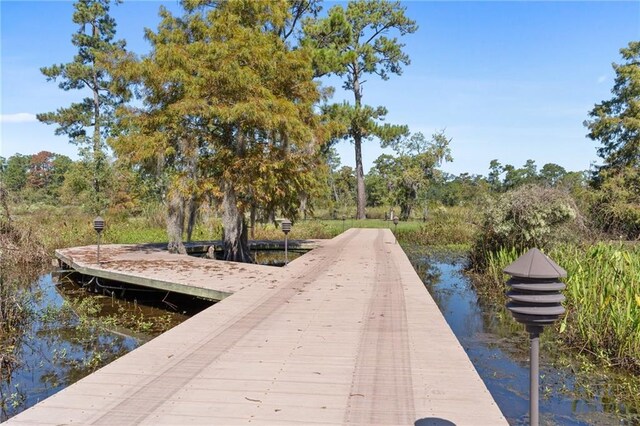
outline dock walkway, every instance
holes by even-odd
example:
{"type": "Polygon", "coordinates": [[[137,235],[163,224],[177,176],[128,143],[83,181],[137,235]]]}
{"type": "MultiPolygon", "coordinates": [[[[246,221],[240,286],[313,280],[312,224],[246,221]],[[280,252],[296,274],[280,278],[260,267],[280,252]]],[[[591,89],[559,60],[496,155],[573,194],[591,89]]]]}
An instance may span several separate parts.
{"type": "MultiPolygon", "coordinates": [[[[127,274],[126,268],[134,268],[141,277],[146,272],[163,281],[208,288],[233,295],[8,421],[13,424],[268,424],[493,425],[507,424],[502,414],[405,255],[389,230],[351,229],[281,268],[231,264],[237,270],[227,279],[226,272],[217,275],[216,268],[230,268],[229,263],[200,259],[168,257],[161,252],[135,253],[144,263],[119,264],[117,256],[127,259],[123,252],[100,267],[114,273],[127,274]]],[[[76,266],[83,266],[82,258],[74,258],[76,266]]]]}

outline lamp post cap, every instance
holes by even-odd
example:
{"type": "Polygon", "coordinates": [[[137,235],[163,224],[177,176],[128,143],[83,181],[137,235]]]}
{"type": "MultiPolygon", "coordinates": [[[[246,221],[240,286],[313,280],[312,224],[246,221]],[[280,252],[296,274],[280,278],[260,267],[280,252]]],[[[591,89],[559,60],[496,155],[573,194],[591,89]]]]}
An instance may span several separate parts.
{"type": "Polygon", "coordinates": [[[567,276],[567,272],[547,256],[541,252],[537,248],[533,248],[505,268],[502,272],[515,277],[545,279],[555,279],[567,276]]]}

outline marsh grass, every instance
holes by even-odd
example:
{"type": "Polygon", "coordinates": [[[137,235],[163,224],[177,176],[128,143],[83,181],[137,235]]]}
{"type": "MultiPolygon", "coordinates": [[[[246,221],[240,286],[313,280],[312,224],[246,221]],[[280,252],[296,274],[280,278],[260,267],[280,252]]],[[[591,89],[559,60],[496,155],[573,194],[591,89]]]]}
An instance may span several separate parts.
{"type": "Polygon", "coordinates": [[[441,206],[431,209],[426,221],[420,227],[419,231],[415,232],[411,237],[424,245],[435,246],[455,246],[467,248],[473,242],[477,228],[478,219],[475,210],[464,206],[448,207],[441,206]]]}
{"type": "Polygon", "coordinates": [[[576,346],[593,354],[603,360],[629,369],[640,374],[640,246],[626,246],[616,243],[599,243],[586,249],[575,246],[570,246],[555,250],[550,255],[567,270],[567,314],[561,325],[569,340],[576,346]]]}
{"type": "MultiPolygon", "coordinates": [[[[568,275],[565,280],[567,287],[564,292],[566,299],[565,306],[567,313],[556,326],[563,340],[580,351],[591,355],[599,362],[608,366],[618,366],[640,375],[640,246],[601,242],[591,246],[571,245],[559,246],[547,253],[553,260],[567,270],[568,275]]],[[[521,254],[513,250],[502,250],[496,253],[487,254],[488,266],[481,279],[477,282],[482,291],[503,297],[507,276],[502,273],[502,269],[515,260],[521,254]]]]}
{"type": "MultiPolygon", "coordinates": [[[[0,185],[0,378],[4,381],[11,377],[11,372],[19,363],[17,352],[25,331],[33,319],[33,300],[35,295],[30,292],[31,281],[43,270],[47,257],[46,251],[33,228],[15,221],[10,213],[7,201],[7,193],[0,185]]],[[[1,398],[3,408],[5,398],[1,398]]]]}

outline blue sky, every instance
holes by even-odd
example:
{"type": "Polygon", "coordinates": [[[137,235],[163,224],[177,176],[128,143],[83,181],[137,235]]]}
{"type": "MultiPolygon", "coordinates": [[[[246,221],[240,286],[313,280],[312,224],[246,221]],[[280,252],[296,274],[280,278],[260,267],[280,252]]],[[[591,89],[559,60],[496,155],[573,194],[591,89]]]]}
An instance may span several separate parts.
{"type": "MultiPolygon", "coordinates": [[[[371,76],[365,86],[364,101],[372,106],[385,105],[389,111],[386,122],[409,125],[412,131],[428,134],[443,128],[450,139],[454,162],[442,166],[449,173],[487,174],[491,159],[521,167],[530,158],[540,167],[547,162],[557,163],[569,170],[586,170],[596,159],[596,143],[586,138],[583,123],[594,104],[610,97],[614,74],[611,63],[620,61],[619,49],[640,38],[640,2],[494,2],[414,1],[405,3],[408,16],[417,21],[420,30],[402,39],[412,62],[401,75],[384,82],[371,76]]],[[[54,127],[37,122],[34,114],[54,110],[81,98],[81,92],[64,92],[40,74],[39,67],[70,61],[75,53],[70,41],[75,28],[71,20],[73,3],[65,1],[0,1],[1,39],[1,131],[0,156],[8,157],[16,153],[31,154],[46,150],[75,157],[77,150],[65,137],[54,135],[54,127]]],[[[126,39],[129,49],[137,53],[147,53],[148,47],[143,38],[143,27],[155,28],[158,22],[157,11],[160,4],[178,11],[177,1],[126,1],[112,8],[112,13],[118,24],[117,37],[126,39]]],[[[365,171],[382,151],[373,140],[364,146],[365,171]]],[[[346,142],[337,146],[343,163],[353,166],[353,146],[346,142]]],[[[350,94],[337,90],[334,100],[351,99],[350,94]]],[[[325,9],[335,4],[327,1],[325,9]]]]}

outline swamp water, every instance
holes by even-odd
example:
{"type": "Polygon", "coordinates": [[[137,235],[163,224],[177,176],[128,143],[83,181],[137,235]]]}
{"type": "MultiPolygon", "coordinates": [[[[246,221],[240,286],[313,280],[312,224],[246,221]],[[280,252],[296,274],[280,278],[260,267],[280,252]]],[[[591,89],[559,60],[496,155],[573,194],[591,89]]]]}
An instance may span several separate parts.
{"type": "MultiPolygon", "coordinates": [[[[142,288],[83,276],[67,271],[44,274],[29,287],[30,305],[23,308],[33,312],[28,327],[18,331],[21,335],[18,346],[14,352],[17,361],[2,369],[0,379],[0,421],[4,421],[64,388],[210,306],[213,302],[173,293],[159,292],[142,288]]],[[[283,266],[285,262],[284,250],[256,250],[252,252],[258,264],[273,266],[283,266]]],[[[288,250],[288,261],[294,260],[309,250],[288,250]]]]}
{"type": "MultiPolygon", "coordinates": [[[[524,327],[513,320],[501,301],[487,301],[479,298],[469,278],[462,273],[465,262],[463,257],[450,254],[426,254],[422,247],[403,247],[447,321],[505,416],[511,425],[528,425],[529,397],[529,342],[524,327]]],[[[627,376],[612,371],[607,372],[579,361],[573,352],[549,341],[550,330],[546,330],[542,336],[540,368],[540,424],[545,425],[640,425],[640,398],[636,392],[640,387],[640,378],[627,376]]]]}
{"type": "Polygon", "coordinates": [[[140,303],[135,300],[123,300],[89,292],[64,274],[50,273],[40,277],[29,289],[32,296],[31,305],[24,308],[33,311],[27,328],[20,330],[22,334],[15,352],[17,361],[3,368],[0,383],[0,422],[5,420],[55,393],[139,346],[164,331],[182,322],[195,312],[210,306],[211,302],[199,305],[199,310],[179,310],[184,303],[175,297],[155,305],[167,303],[166,309],[140,303]]]}

